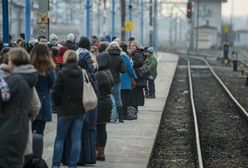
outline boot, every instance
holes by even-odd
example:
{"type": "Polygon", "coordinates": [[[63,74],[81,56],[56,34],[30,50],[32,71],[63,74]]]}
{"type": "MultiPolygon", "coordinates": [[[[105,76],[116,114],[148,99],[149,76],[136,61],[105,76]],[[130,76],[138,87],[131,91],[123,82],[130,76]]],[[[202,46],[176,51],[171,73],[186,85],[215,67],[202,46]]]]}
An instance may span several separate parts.
{"type": "Polygon", "coordinates": [[[99,146],[96,146],[96,160],[99,160],[99,154],[100,150],[99,152],[99,146]]]}
{"type": "Polygon", "coordinates": [[[120,123],[124,123],[123,116],[123,111],[122,106],[117,106],[117,110],[119,115],[119,121],[120,123]]]}
{"type": "Polygon", "coordinates": [[[97,160],[101,161],[105,161],[105,154],[104,153],[105,147],[103,147],[99,146],[98,149],[98,155],[97,160]]]}

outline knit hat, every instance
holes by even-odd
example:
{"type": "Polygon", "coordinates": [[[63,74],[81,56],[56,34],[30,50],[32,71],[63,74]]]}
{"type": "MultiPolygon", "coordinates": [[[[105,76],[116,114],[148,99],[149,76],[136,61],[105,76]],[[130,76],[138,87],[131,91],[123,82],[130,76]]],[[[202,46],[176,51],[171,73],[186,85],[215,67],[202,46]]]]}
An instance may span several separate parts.
{"type": "Polygon", "coordinates": [[[71,33],[67,35],[67,40],[73,42],[75,41],[75,37],[73,33],[71,33]]]}
{"type": "Polygon", "coordinates": [[[149,47],[148,49],[147,47],[147,52],[151,54],[153,54],[154,50],[154,48],[153,47],[149,47]]]}
{"type": "Polygon", "coordinates": [[[51,34],[49,37],[50,42],[52,39],[57,39],[57,36],[55,34],[51,34]]]}

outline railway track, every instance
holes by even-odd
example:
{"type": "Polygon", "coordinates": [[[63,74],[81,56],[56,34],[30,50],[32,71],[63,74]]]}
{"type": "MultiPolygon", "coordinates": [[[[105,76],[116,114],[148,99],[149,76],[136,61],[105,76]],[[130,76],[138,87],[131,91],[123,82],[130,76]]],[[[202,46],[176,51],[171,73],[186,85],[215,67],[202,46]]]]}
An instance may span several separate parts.
{"type": "Polygon", "coordinates": [[[185,61],[180,61],[168,99],[162,119],[160,127],[148,167],[201,167],[199,168],[208,167],[229,167],[227,168],[245,167],[248,160],[248,136],[247,113],[227,88],[215,74],[211,67],[204,61],[187,57],[187,69],[185,61]],[[182,138],[179,133],[183,129],[186,136],[182,138]],[[182,153],[186,154],[189,157],[182,157],[182,153]],[[172,99],[181,100],[181,102],[175,101],[172,99]],[[183,107],[178,110],[178,106],[183,107]],[[183,160],[185,162],[179,162],[183,160]]]}

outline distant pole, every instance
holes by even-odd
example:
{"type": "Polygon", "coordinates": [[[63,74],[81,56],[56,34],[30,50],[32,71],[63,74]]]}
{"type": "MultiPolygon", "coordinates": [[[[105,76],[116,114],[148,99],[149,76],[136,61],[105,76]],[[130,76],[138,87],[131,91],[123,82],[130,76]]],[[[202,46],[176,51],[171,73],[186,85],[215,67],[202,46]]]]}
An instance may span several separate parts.
{"type": "Polygon", "coordinates": [[[158,21],[158,9],[157,11],[158,7],[158,2],[159,1],[155,0],[154,9],[154,49],[157,50],[158,48],[158,23],[157,25],[158,21]]]}
{"type": "Polygon", "coordinates": [[[153,26],[152,28],[153,24],[153,0],[150,0],[149,5],[150,6],[149,13],[149,30],[150,28],[149,33],[149,46],[153,46],[153,26]]]}
{"type": "Polygon", "coordinates": [[[112,0],[112,37],[116,36],[115,35],[115,13],[116,15],[115,6],[115,0],[112,0]]]}
{"type": "Polygon", "coordinates": [[[25,9],[26,7],[25,14],[25,41],[28,42],[30,41],[30,36],[31,30],[30,32],[31,26],[31,22],[30,24],[31,20],[31,5],[30,0],[26,0],[25,3],[25,9]]]}
{"type": "Polygon", "coordinates": [[[125,35],[126,37],[125,30],[125,26],[126,12],[126,1],[124,0],[120,0],[121,8],[121,40],[124,41],[125,41],[125,35]]]}
{"type": "Polygon", "coordinates": [[[106,0],[103,0],[104,6],[103,19],[103,35],[106,36],[107,35],[106,26],[106,0]]]}
{"type": "Polygon", "coordinates": [[[199,33],[199,0],[197,0],[197,9],[196,22],[196,49],[198,52],[198,47],[199,33]]]}
{"type": "Polygon", "coordinates": [[[144,44],[144,0],[141,0],[141,40],[140,41],[143,46],[144,44]]]}
{"type": "Polygon", "coordinates": [[[91,34],[90,29],[90,8],[91,8],[90,4],[90,0],[86,0],[86,37],[90,38],[90,32],[91,34]]]}
{"type": "MultiPolygon", "coordinates": [[[[129,8],[128,6],[129,12],[129,21],[132,21],[132,8],[133,8],[132,4],[132,0],[129,0],[129,8]]],[[[129,32],[129,37],[133,36],[132,35],[132,33],[130,30],[129,32]]]]}
{"type": "Polygon", "coordinates": [[[9,23],[8,8],[8,0],[2,0],[2,9],[3,15],[2,13],[3,21],[3,47],[8,47],[9,45],[9,23]]]}

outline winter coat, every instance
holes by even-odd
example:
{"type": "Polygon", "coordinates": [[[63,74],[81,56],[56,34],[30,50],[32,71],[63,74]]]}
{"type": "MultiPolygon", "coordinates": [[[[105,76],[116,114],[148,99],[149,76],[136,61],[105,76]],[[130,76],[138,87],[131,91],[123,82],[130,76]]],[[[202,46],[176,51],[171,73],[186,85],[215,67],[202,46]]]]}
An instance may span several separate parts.
{"type": "Polygon", "coordinates": [[[25,148],[26,148],[29,129],[29,121],[28,116],[29,108],[32,97],[32,89],[35,85],[37,80],[37,72],[33,72],[27,73],[22,70],[30,71],[28,70],[34,70],[33,65],[27,65],[23,66],[16,66],[11,75],[7,77],[7,82],[9,86],[10,90],[10,95],[11,97],[9,101],[2,104],[2,111],[0,114],[0,136],[1,134],[0,143],[0,167],[3,168],[11,167],[12,168],[22,168],[23,164],[23,157],[25,148]]]}
{"type": "Polygon", "coordinates": [[[99,66],[99,70],[96,73],[96,78],[98,82],[99,90],[99,99],[98,104],[97,119],[97,124],[109,122],[112,108],[111,93],[113,85],[113,79],[112,74],[109,69],[110,65],[110,55],[106,52],[102,52],[104,53],[100,53],[96,58],[97,61],[99,66]]]}
{"type": "Polygon", "coordinates": [[[121,89],[125,89],[130,90],[132,89],[132,83],[131,78],[135,78],[133,79],[137,80],[137,77],[133,68],[133,63],[131,59],[129,57],[124,51],[122,54],[122,56],[123,58],[126,71],[125,73],[121,73],[121,89]]]}
{"type": "Polygon", "coordinates": [[[76,51],[78,48],[78,47],[74,42],[67,40],[64,45],[66,47],[71,50],[72,50],[76,51]]]}
{"type": "Polygon", "coordinates": [[[157,60],[155,56],[153,55],[149,55],[145,61],[147,64],[150,70],[154,72],[157,72],[157,60]]]}
{"type": "Polygon", "coordinates": [[[58,115],[59,116],[73,116],[83,114],[85,111],[83,107],[82,101],[83,85],[83,76],[81,68],[79,67],[77,63],[68,63],[64,65],[62,69],[58,74],[53,90],[52,95],[55,105],[59,106],[58,115]]]}
{"type": "Polygon", "coordinates": [[[112,108],[111,94],[113,83],[113,79],[110,70],[106,69],[105,70],[101,70],[96,72],[96,78],[98,82],[99,86],[99,99],[98,104],[97,119],[97,123],[105,123],[110,121],[110,117],[112,108]]]}
{"type": "Polygon", "coordinates": [[[110,63],[110,70],[112,74],[113,78],[113,83],[116,84],[120,82],[120,73],[126,72],[125,71],[125,69],[124,62],[120,53],[122,53],[120,52],[122,51],[117,48],[108,48],[108,52],[110,55],[111,60],[110,63]]]}
{"type": "Polygon", "coordinates": [[[38,81],[36,85],[36,89],[41,102],[41,108],[36,118],[36,120],[49,121],[53,120],[52,119],[52,105],[51,94],[50,92],[53,87],[53,85],[55,81],[55,72],[50,70],[46,76],[40,75],[39,76],[38,81]]]}
{"type": "MultiPolygon", "coordinates": [[[[78,48],[77,52],[76,50],[77,55],[79,55],[79,59],[78,63],[81,68],[85,69],[88,74],[89,77],[92,84],[97,95],[99,95],[98,89],[98,85],[97,81],[93,72],[95,71],[95,67],[92,55],[87,49],[83,48],[78,48]]],[[[88,128],[93,129],[97,128],[96,127],[97,113],[97,109],[94,109],[86,113],[85,122],[87,123],[83,124],[88,128]]]]}
{"type": "MultiPolygon", "coordinates": [[[[137,73],[139,69],[139,68],[143,66],[145,60],[144,59],[144,55],[143,50],[139,49],[137,49],[132,57],[133,63],[134,65],[133,66],[136,73],[137,74],[139,73],[137,73]]],[[[145,87],[146,85],[146,80],[141,78],[138,76],[137,82],[137,86],[145,87]]]]}

